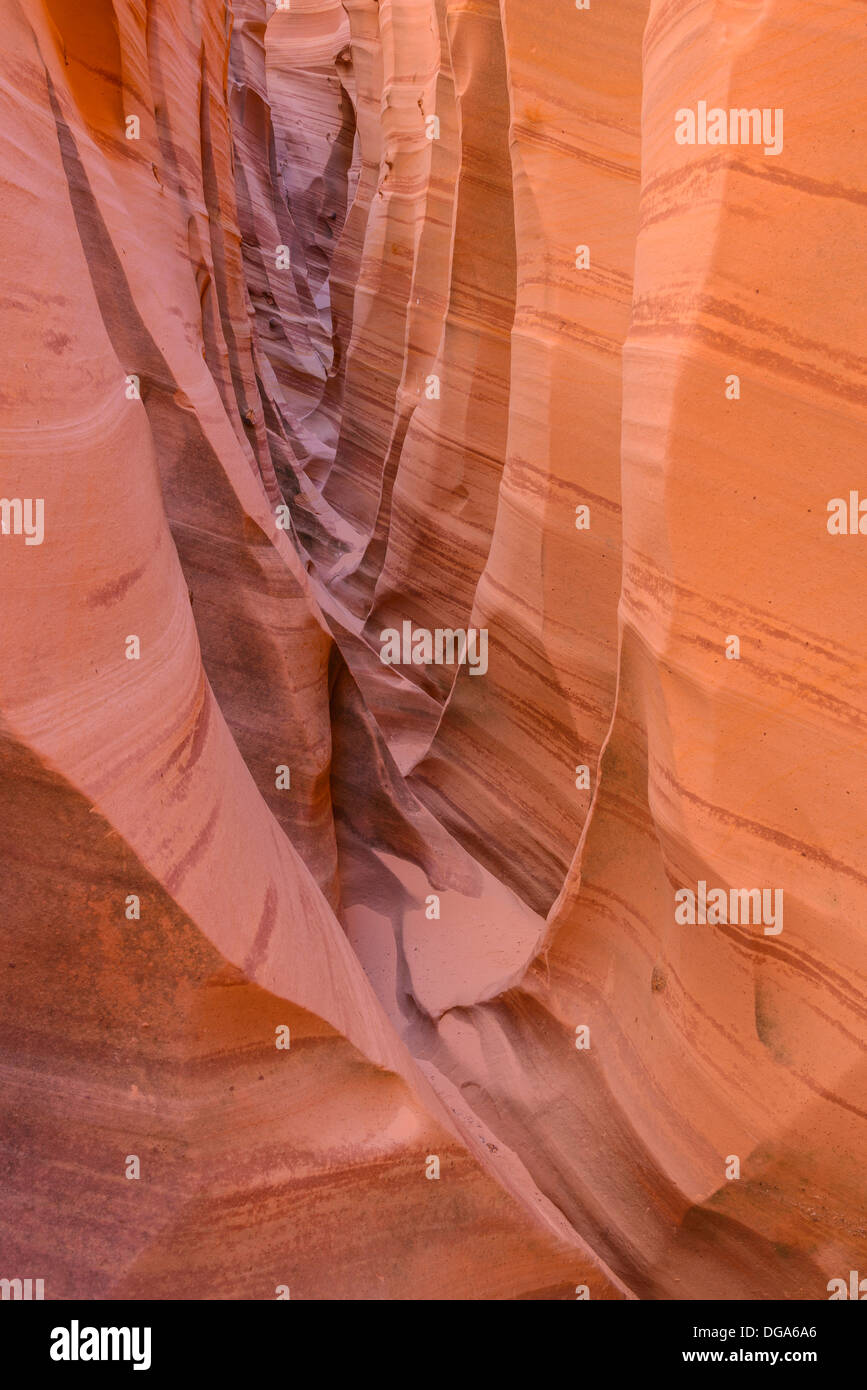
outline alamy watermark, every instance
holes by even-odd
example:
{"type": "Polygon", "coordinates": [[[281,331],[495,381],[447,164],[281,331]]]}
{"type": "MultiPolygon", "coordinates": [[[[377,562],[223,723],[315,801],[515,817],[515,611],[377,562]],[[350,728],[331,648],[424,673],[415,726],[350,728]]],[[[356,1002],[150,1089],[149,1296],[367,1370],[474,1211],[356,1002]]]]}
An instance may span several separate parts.
{"type": "Polygon", "coordinates": [[[783,929],[783,889],[733,889],[714,888],[708,891],[706,881],[700,880],[695,891],[686,887],[675,892],[675,921],[679,924],[723,925],[728,924],[763,925],[765,935],[778,935],[783,929]]]}
{"type": "Polygon", "coordinates": [[[436,629],[432,632],[424,629],[414,629],[411,621],[403,621],[401,632],[394,628],[383,630],[380,636],[381,644],[380,661],[386,665],[460,665],[469,664],[469,675],[484,675],[488,668],[488,629],[436,629]]]}
{"type": "Polygon", "coordinates": [[[827,504],[828,518],[826,525],[828,533],[832,535],[860,535],[867,534],[867,498],[862,499],[857,490],[849,490],[848,499],[840,498],[830,499],[827,504]]]}
{"type": "Polygon", "coordinates": [[[0,535],[24,535],[26,545],[41,545],[44,539],[44,499],[1,498],[0,503],[0,535]]]}
{"type": "Polygon", "coordinates": [[[55,1361],[132,1361],[134,1371],[147,1370],[151,1367],[151,1327],[100,1327],[90,1326],[80,1327],[78,1320],[72,1319],[69,1327],[57,1326],[51,1332],[50,1358],[55,1361]]]}
{"type": "Polygon", "coordinates": [[[25,1301],[44,1300],[44,1278],[18,1278],[0,1278],[0,1300],[25,1301]]]}
{"type": "Polygon", "coordinates": [[[840,1300],[852,1300],[863,1301],[867,1300],[867,1278],[860,1278],[858,1271],[850,1270],[848,1283],[843,1277],[832,1278],[826,1285],[829,1296],[829,1301],[840,1300]]]}
{"type": "Polygon", "coordinates": [[[682,145],[762,145],[765,155],[779,155],[783,148],[783,108],[732,108],[708,107],[707,101],[700,100],[695,111],[690,108],[679,108],[675,114],[675,140],[682,145]]]}

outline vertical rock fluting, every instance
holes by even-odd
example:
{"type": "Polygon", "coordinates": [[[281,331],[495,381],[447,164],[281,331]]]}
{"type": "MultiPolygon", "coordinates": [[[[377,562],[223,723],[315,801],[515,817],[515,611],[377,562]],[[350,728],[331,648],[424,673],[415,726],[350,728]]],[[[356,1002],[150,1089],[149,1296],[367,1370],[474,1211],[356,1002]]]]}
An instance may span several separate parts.
{"type": "Polygon", "coordinates": [[[826,1298],[828,1280],[864,1263],[867,1223],[860,1169],[865,1140],[864,613],[860,536],[830,533],[827,503],[856,489],[865,395],[858,83],[866,42],[856,0],[717,0],[634,0],[544,9],[532,0],[234,0],[230,6],[197,0],[8,0],[0,149],[4,196],[0,730],[0,1048],[0,1248],[3,1266],[40,1270],[49,1298],[315,1298],[826,1298]],[[782,147],[677,142],[678,116],[699,106],[784,112],[782,147]],[[678,921],[675,894],[698,885],[783,893],[784,921],[678,921]],[[387,630],[484,629],[487,666],[380,659],[387,630]],[[13,524],[22,498],[44,506],[41,540],[13,524]]]}
{"type": "Polygon", "coordinates": [[[509,129],[517,254],[517,282],[508,402],[508,443],[487,559],[474,596],[472,623],[490,630],[491,666],[485,681],[460,673],[430,749],[411,777],[425,801],[487,865],[543,914],[550,908],[572,858],[589,805],[590,791],[575,785],[578,765],[593,771],[612,710],[616,669],[616,613],[620,579],[620,354],[629,319],[631,275],[638,198],[640,43],[646,4],[639,0],[592,17],[563,8],[540,25],[533,5],[507,2],[501,6],[510,102],[509,129]],[[577,506],[592,507],[592,528],[578,536],[575,527],[577,506]],[[577,246],[590,247],[591,267],[577,271],[577,246]]]}

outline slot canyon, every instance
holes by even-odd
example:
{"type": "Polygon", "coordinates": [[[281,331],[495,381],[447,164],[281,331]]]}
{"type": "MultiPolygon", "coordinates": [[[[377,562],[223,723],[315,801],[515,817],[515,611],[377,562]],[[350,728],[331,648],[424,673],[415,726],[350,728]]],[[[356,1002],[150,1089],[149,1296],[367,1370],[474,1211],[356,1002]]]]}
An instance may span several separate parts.
{"type": "Polygon", "coordinates": [[[2,150],[0,832],[0,1275],[43,1275],[48,1300],[827,1300],[830,1280],[867,1273],[867,855],[867,539],[860,526],[867,385],[863,130],[867,16],[852,0],[316,0],[3,0],[2,150]]]}

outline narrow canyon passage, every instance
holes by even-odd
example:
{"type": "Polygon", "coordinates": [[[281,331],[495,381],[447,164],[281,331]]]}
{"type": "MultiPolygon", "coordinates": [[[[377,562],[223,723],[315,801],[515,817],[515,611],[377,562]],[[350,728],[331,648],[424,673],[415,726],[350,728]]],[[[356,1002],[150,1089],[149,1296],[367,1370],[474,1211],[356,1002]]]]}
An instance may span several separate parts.
{"type": "Polygon", "coordinates": [[[0,435],[4,652],[0,668],[0,1247],[4,1269],[39,1270],[52,1299],[296,1299],[827,1299],[830,1279],[867,1268],[864,816],[867,809],[867,618],[857,492],[867,395],[862,162],[856,110],[867,37],[858,0],[754,0],[229,0],[4,0],[7,53],[0,136],[5,212],[0,435]],[[831,529],[836,497],[852,530],[831,529]],[[705,138],[718,108],[727,139],[705,138]]]}

